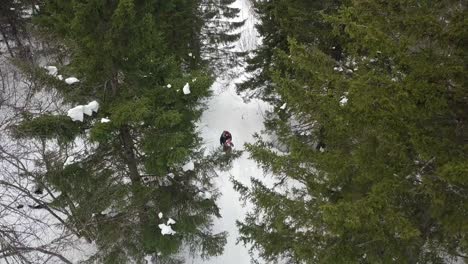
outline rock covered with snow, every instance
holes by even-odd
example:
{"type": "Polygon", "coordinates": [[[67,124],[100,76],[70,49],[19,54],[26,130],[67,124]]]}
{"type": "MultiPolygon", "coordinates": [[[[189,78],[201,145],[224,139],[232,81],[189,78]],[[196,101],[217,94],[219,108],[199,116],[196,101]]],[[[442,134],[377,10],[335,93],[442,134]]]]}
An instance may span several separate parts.
{"type": "Polygon", "coordinates": [[[110,119],[106,118],[102,118],[101,121],[101,123],[106,123],[110,122],[110,119]]]}
{"type": "Polygon", "coordinates": [[[163,213],[161,211],[158,215],[159,218],[161,219],[163,217],[163,213]]]}

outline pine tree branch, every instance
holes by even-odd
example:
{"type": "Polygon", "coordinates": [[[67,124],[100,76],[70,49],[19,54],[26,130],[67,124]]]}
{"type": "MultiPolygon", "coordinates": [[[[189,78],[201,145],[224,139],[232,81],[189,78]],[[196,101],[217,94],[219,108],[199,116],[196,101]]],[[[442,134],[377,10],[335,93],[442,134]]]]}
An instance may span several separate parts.
{"type": "Polygon", "coordinates": [[[59,254],[55,252],[38,247],[11,247],[11,249],[7,249],[0,251],[1,257],[0,255],[0,259],[9,257],[17,255],[21,252],[39,251],[40,252],[49,255],[54,256],[58,258],[65,263],[69,264],[73,264],[72,262],[60,254],[59,254]]]}
{"type": "Polygon", "coordinates": [[[3,180],[0,180],[0,184],[10,187],[19,191],[24,194],[46,210],[55,218],[62,224],[74,233],[79,237],[81,237],[78,232],[77,232],[59,216],[45,203],[39,199],[38,199],[31,194],[28,190],[15,185],[10,183],[3,180]]]}

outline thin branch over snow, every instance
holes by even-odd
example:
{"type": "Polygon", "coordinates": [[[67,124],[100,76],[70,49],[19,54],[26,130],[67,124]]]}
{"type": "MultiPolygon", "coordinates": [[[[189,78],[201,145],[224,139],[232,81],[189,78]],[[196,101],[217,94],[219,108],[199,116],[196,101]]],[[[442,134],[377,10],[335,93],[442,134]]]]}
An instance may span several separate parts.
{"type": "Polygon", "coordinates": [[[1,250],[0,253],[0,259],[9,257],[20,254],[24,252],[36,251],[49,255],[53,256],[58,258],[65,263],[69,264],[73,264],[72,262],[60,254],[57,253],[43,248],[37,247],[12,247],[9,249],[1,250]]]}

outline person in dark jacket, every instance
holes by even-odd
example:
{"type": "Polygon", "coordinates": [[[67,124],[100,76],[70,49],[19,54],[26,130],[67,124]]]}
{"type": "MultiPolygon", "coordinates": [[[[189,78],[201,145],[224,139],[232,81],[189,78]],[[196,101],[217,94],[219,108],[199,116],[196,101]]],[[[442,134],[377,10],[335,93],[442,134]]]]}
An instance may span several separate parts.
{"type": "Polygon", "coordinates": [[[223,150],[226,151],[230,150],[234,145],[232,142],[232,136],[230,132],[228,131],[223,131],[220,138],[220,145],[224,146],[223,147],[223,150]]]}

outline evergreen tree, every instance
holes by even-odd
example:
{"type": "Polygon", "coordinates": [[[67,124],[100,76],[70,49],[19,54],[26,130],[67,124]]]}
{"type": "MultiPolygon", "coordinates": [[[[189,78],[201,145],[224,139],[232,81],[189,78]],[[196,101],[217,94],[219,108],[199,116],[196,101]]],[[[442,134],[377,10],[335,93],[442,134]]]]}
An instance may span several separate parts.
{"type": "Polygon", "coordinates": [[[275,112],[270,114],[266,124],[269,131],[274,132],[288,148],[288,153],[280,153],[265,139],[258,138],[256,143],[247,146],[252,156],[266,170],[278,177],[279,181],[272,189],[255,180],[251,189],[237,183],[237,189],[257,206],[239,226],[243,241],[251,242],[263,258],[273,261],[282,257],[293,263],[443,263],[456,258],[466,259],[468,251],[467,244],[468,189],[466,160],[468,156],[466,122],[467,113],[466,68],[466,5],[456,1],[372,1],[348,1],[335,12],[324,14],[319,18],[333,28],[336,45],[327,47],[319,43],[327,43],[319,33],[310,38],[288,33],[288,50],[274,52],[269,77],[277,97],[275,112]],[[286,102],[285,110],[279,107],[286,102]]]}
{"type": "Polygon", "coordinates": [[[209,62],[209,67],[217,77],[230,72],[228,70],[240,64],[238,59],[245,55],[233,49],[233,43],[240,38],[240,28],[244,25],[244,21],[235,21],[240,9],[232,7],[236,0],[201,0],[199,5],[198,16],[208,23],[203,24],[200,34],[200,42],[203,43],[200,50],[200,55],[204,60],[209,62]]]}
{"type": "Polygon", "coordinates": [[[27,24],[28,24],[32,15],[37,12],[37,7],[35,0],[24,0],[20,1],[4,0],[0,6],[0,27],[1,41],[4,42],[9,54],[13,58],[19,56],[23,59],[30,59],[30,41],[27,28],[27,24]]]}
{"type": "MultiPolygon", "coordinates": [[[[174,257],[184,246],[204,257],[221,254],[226,240],[226,233],[212,234],[211,229],[212,217],[220,217],[215,201],[217,194],[212,185],[213,168],[218,165],[222,166],[240,153],[221,159],[216,155],[205,157],[195,125],[203,110],[202,101],[209,96],[212,79],[206,66],[199,58],[203,44],[200,35],[205,21],[197,15],[201,2],[173,0],[155,3],[151,1],[53,0],[44,3],[35,21],[45,35],[51,35],[59,44],[54,51],[63,52],[56,57],[64,57],[66,62],[58,66],[59,75],[79,77],[79,81],[70,85],[40,69],[21,66],[46,87],[52,87],[60,91],[64,101],[72,106],[85,105],[93,101],[99,102],[99,109],[90,116],[84,115],[83,122],[73,121],[67,116],[54,114],[37,116],[32,113],[25,113],[24,121],[13,130],[17,137],[37,139],[49,148],[41,165],[44,169],[36,178],[47,191],[61,193],[46,206],[67,213],[66,227],[90,241],[96,241],[98,252],[90,261],[102,263],[127,263],[131,261],[142,263],[145,255],[151,255],[162,263],[184,262],[174,257]],[[68,149],[86,146],[84,152],[69,158],[63,155],[68,149]],[[165,236],[161,231],[169,226],[177,233],[165,236]],[[187,59],[188,52],[193,54],[194,60],[187,59]]],[[[233,16],[236,11],[226,7],[231,1],[220,1],[218,5],[232,11],[228,16],[233,16]]]]}
{"type": "Polygon", "coordinates": [[[320,15],[330,13],[337,9],[341,1],[337,0],[333,1],[273,0],[271,1],[254,1],[254,5],[255,11],[259,18],[259,23],[256,27],[262,38],[262,44],[254,52],[253,56],[247,60],[248,64],[246,69],[252,76],[246,81],[238,85],[238,91],[251,93],[251,96],[259,97],[266,101],[276,101],[277,97],[274,89],[274,85],[271,81],[272,75],[275,70],[275,60],[274,56],[276,51],[280,51],[288,53],[288,47],[287,38],[292,37],[307,43],[313,43],[325,49],[329,49],[332,54],[336,56],[338,49],[338,43],[330,33],[331,25],[322,19],[320,15]],[[330,49],[333,45],[336,49],[330,49]]]}

